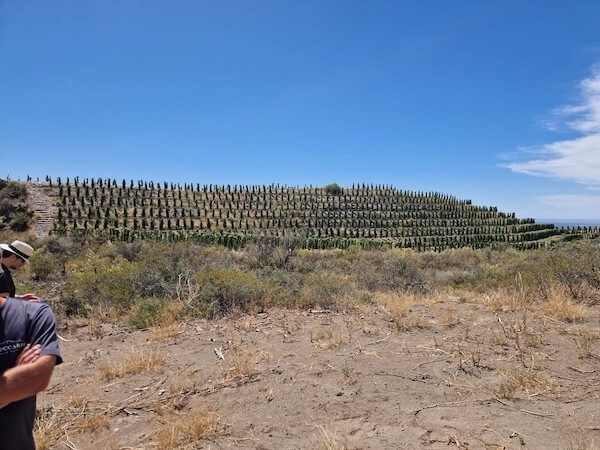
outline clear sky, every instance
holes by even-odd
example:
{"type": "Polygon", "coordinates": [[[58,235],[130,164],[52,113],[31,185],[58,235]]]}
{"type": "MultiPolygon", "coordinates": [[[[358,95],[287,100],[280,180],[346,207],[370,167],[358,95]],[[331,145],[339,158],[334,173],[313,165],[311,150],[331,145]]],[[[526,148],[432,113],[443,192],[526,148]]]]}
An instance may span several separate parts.
{"type": "Polygon", "coordinates": [[[0,178],[91,177],[197,183],[314,185],[363,183],[390,184],[401,189],[444,192],[526,218],[600,218],[600,0],[382,1],[326,0],[101,0],[0,0],[0,178]]]}

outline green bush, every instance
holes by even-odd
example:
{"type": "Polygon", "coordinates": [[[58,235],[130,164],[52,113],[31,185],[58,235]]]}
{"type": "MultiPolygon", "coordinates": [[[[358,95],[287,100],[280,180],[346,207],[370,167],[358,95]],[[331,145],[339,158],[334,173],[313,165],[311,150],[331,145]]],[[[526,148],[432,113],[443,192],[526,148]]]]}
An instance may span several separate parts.
{"type": "Polygon", "coordinates": [[[50,279],[52,275],[60,272],[61,266],[53,256],[43,251],[38,251],[33,254],[30,259],[30,269],[33,279],[37,281],[46,281],[50,279]]]}
{"type": "Polygon", "coordinates": [[[196,273],[195,280],[200,289],[200,296],[190,305],[203,315],[210,317],[220,314],[226,314],[234,310],[247,311],[257,307],[261,309],[265,306],[266,283],[253,273],[239,271],[235,269],[225,268],[212,268],[208,270],[196,273]]]}
{"type": "Polygon", "coordinates": [[[302,295],[297,302],[297,306],[306,308],[312,307],[337,310],[343,302],[350,299],[350,296],[353,292],[353,285],[347,277],[333,274],[326,272],[314,272],[304,275],[303,284],[302,295]]]}
{"type": "Polygon", "coordinates": [[[131,326],[141,329],[159,324],[164,310],[167,303],[167,301],[163,299],[153,298],[146,298],[137,302],[128,316],[128,321],[131,326]]]}
{"type": "Polygon", "coordinates": [[[135,274],[135,267],[128,261],[116,258],[111,259],[101,258],[89,253],[83,266],[79,268],[66,283],[62,296],[62,300],[66,306],[66,314],[86,315],[92,310],[96,308],[111,310],[119,313],[130,308],[138,294],[135,290],[133,275],[135,274]]]}
{"type": "Polygon", "coordinates": [[[29,227],[30,217],[27,213],[19,212],[13,218],[10,222],[10,229],[17,232],[21,232],[26,231],[29,227]]]}
{"type": "Polygon", "coordinates": [[[3,185],[0,189],[0,199],[5,198],[19,200],[25,200],[27,197],[27,189],[25,185],[13,181],[3,182],[3,185]]]}
{"type": "Polygon", "coordinates": [[[419,268],[419,263],[421,255],[409,250],[394,250],[388,252],[374,251],[364,252],[363,257],[356,261],[352,267],[354,278],[358,286],[369,291],[400,291],[404,292],[413,291],[420,292],[430,290],[424,275],[424,271],[419,268]]]}
{"type": "Polygon", "coordinates": [[[325,185],[325,190],[327,194],[332,195],[339,195],[343,194],[343,190],[337,183],[333,183],[326,186],[325,185]]]}

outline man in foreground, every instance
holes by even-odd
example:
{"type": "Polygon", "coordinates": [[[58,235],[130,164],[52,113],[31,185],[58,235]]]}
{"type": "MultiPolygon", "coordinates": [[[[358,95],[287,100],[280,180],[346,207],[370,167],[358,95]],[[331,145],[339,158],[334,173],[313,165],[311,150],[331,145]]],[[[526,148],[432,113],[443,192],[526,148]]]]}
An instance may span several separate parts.
{"type": "Polygon", "coordinates": [[[62,362],[57,340],[55,318],[49,306],[43,303],[27,301],[15,298],[0,297],[0,450],[34,450],[33,428],[36,406],[36,394],[47,388],[55,365],[62,362]]]}
{"type": "MultiPolygon", "coordinates": [[[[9,297],[15,297],[15,287],[10,270],[15,270],[29,263],[29,257],[33,254],[34,250],[31,246],[19,240],[15,240],[12,244],[0,244],[0,296],[9,297]]],[[[29,293],[19,297],[26,300],[40,300],[33,294],[29,293]]]]}

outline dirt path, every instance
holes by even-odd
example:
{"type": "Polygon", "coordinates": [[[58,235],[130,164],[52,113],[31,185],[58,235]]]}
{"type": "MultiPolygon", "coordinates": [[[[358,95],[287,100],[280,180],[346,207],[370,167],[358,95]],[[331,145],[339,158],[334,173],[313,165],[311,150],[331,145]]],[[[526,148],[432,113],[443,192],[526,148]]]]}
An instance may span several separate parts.
{"type": "Polygon", "coordinates": [[[563,323],[532,312],[492,311],[476,303],[453,300],[412,306],[404,322],[380,306],[344,314],[282,311],[210,322],[200,321],[144,331],[130,331],[92,322],[60,331],[68,341],[60,342],[66,363],[56,369],[50,389],[37,401],[53,439],[46,448],[137,448],[214,448],[283,449],[313,448],[408,449],[420,448],[441,449],[592,449],[592,443],[600,442],[600,356],[598,352],[600,307],[592,307],[586,319],[578,323],[563,323]],[[126,372],[136,358],[147,363],[144,370],[126,372]]]}
{"type": "Polygon", "coordinates": [[[49,195],[50,189],[47,182],[29,182],[27,185],[31,198],[30,197],[31,206],[35,213],[36,224],[35,227],[35,235],[37,239],[47,237],[52,226],[56,212],[55,199],[49,195]]]}

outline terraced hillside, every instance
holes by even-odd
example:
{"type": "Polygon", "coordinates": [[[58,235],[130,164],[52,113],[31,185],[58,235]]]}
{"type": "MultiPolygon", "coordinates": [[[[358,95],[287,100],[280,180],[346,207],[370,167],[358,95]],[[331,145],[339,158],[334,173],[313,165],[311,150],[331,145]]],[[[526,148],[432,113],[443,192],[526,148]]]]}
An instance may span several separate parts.
{"type": "Polygon", "coordinates": [[[243,245],[247,240],[261,237],[279,241],[283,238],[302,238],[304,246],[310,248],[344,248],[354,243],[364,246],[382,246],[440,250],[456,247],[478,248],[503,243],[521,248],[535,248],[557,238],[565,238],[566,230],[558,230],[552,225],[536,224],[533,219],[519,219],[512,213],[499,212],[496,207],[482,207],[446,194],[404,191],[388,186],[359,184],[344,189],[335,184],[324,187],[246,186],[184,184],[180,185],[142,181],[137,182],[102,178],[78,180],[49,180],[44,192],[55,199],[56,215],[51,233],[109,234],[113,239],[130,240],[141,238],[163,240],[198,239],[233,246],[243,245]]]}

